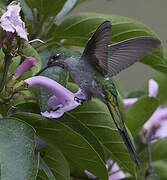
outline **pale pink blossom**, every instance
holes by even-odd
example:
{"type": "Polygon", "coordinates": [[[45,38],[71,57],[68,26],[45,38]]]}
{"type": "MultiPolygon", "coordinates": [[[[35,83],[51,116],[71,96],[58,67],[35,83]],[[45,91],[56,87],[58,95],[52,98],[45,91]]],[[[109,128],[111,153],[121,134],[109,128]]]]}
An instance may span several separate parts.
{"type": "Polygon", "coordinates": [[[55,81],[47,77],[41,76],[35,76],[25,80],[25,81],[28,85],[28,87],[37,86],[39,86],[45,88],[54,95],[50,97],[47,103],[48,107],[52,110],[49,111],[41,112],[41,115],[50,118],[58,118],[62,116],[66,111],[69,111],[75,108],[81,104],[83,104],[77,99],[76,98],[76,94],[70,91],[55,81]]]}
{"type": "MultiPolygon", "coordinates": [[[[151,139],[158,138],[166,137],[167,135],[167,108],[163,108],[160,106],[159,106],[152,115],[147,122],[143,126],[147,133],[147,135],[151,136],[151,139]]],[[[151,97],[156,97],[158,93],[159,86],[157,82],[155,80],[151,79],[150,79],[148,83],[148,96],[151,97]]],[[[139,99],[135,98],[128,98],[123,100],[126,109],[127,108],[128,108],[134,104],[139,99]]]]}
{"type": "Polygon", "coordinates": [[[25,24],[21,19],[20,14],[21,8],[19,4],[17,2],[13,1],[12,3],[8,5],[7,10],[1,17],[0,20],[0,26],[4,31],[14,33],[16,32],[19,37],[26,40],[27,42],[28,40],[27,33],[25,28],[25,24]]]}
{"type": "MultiPolygon", "coordinates": [[[[106,167],[108,170],[108,178],[109,176],[108,180],[120,180],[127,177],[125,174],[120,168],[117,163],[112,160],[108,160],[106,166],[106,167]]],[[[90,171],[85,170],[84,173],[89,177],[87,178],[96,180],[97,178],[96,176],[89,172],[90,171]]]]}

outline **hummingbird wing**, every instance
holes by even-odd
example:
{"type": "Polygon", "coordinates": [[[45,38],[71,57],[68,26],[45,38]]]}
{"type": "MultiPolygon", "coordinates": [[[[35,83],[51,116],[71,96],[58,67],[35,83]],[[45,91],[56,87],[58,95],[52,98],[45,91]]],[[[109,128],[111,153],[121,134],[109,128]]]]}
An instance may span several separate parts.
{"type": "Polygon", "coordinates": [[[111,28],[111,22],[109,21],[105,21],[99,26],[93,35],[88,42],[84,51],[82,55],[81,59],[85,59],[83,60],[86,61],[98,70],[98,71],[103,72],[107,72],[108,68],[108,45],[110,40],[111,28]]]}
{"type": "Polygon", "coordinates": [[[162,43],[157,39],[150,37],[137,37],[135,38],[134,38],[122,41],[118,43],[113,44],[108,46],[108,49],[111,54],[111,56],[109,56],[108,63],[108,74],[109,76],[113,76],[117,74],[124,69],[125,69],[133,64],[142,58],[150,53],[162,43]]]}

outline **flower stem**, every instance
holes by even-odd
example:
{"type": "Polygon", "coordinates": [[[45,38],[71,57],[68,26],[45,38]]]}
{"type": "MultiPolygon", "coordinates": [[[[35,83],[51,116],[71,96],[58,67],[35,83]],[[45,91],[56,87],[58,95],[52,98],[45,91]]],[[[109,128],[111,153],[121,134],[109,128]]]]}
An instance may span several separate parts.
{"type": "Polygon", "coordinates": [[[150,177],[156,177],[157,176],[154,172],[154,170],[152,164],[152,156],[151,145],[151,141],[149,136],[147,139],[147,146],[148,160],[147,171],[146,169],[145,179],[149,178],[150,177]]]}
{"type": "Polygon", "coordinates": [[[12,56],[8,54],[9,55],[5,55],[4,62],[3,66],[1,70],[2,76],[0,77],[2,77],[0,81],[0,93],[2,91],[6,83],[8,71],[12,58],[12,56]]]}

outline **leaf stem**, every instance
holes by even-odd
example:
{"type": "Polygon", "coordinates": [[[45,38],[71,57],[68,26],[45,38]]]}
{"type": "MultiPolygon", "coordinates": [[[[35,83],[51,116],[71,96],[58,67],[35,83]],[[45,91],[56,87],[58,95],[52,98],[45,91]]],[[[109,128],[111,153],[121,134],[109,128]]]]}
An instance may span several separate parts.
{"type": "Polygon", "coordinates": [[[147,137],[147,148],[148,162],[147,168],[145,176],[146,180],[148,178],[146,177],[152,176],[154,174],[152,164],[152,157],[151,146],[150,137],[147,137]]]}

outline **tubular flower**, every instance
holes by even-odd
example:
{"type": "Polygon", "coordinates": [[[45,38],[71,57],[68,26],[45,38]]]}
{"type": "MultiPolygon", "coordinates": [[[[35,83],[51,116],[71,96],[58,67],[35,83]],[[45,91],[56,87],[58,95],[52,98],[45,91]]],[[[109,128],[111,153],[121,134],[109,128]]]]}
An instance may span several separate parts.
{"type": "Polygon", "coordinates": [[[47,103],[48,107],[51,109],[50,112],[46,111],[41,113],[44,117],[53,118],[58,118],[62,116],[66,111],[69,111],[75,108],[81,104],[81,103],[75,100],[75,93],[72,92],[67,89],[55,81],[49,78],[42,76],[37,76],[26,79],[25,81],[28,85],[28,87],[37,86],[39,86],[45,88],[50,92],[54,95],[53,96],[49,98],[48,102],[47,103]]]}
{"type": "MultiPolygon", "coordinates": [[[[120,168],[117,163],[112,160],[108,160],[106,166],[106,167],[108,170],[109,177],[108,180],[120,180],[128,176],[125,175],[125,174],[120,168]]],[[[88,177],[90,179],[94,179],[96,180],[97,178],[97,177],[93,175],[93,174],[86,170],[84,172],[88,177]]]]}
{"type": "MultiPolygon", "coordinates": [[[[154,139],[165,137],[167,136],[167,108],[163,108],[160,106],[159,106],[152,115],[147,122],[143,126],[147,133],[147,136],[151,137],[152,141],[154,139]]],[[[152,79],[150,79],[148,85],[148,96],[151,97],[155,97],[157,96],[159,87],[157,82],[152,79]]],[[[136,98],[128,98],[123,100],[125,107],[128,108],[135,103],[138,99],[136,98]]]]}
{"type": "Polygon", "coordinates": [[[27,33],[25,27],[25,23],[21,20],[20,13],[21,8],[19,4],[16,2],[14,1],[8,5],[7,10],[2,16],[0,19],[0,26],[4,31],[14,33],[16,32],[19,37],[26,40],[27,42],[28,40],[27,33]]]}
{"type": "Polygon", "coordinates": [[[17,67],[15,72],[14,75],[16,79],[18,78],[27,71],[33,67],[36,63],[36,59],[35,58],[30,56],[31,57],[28,57],[17,67]]]}
{"type": "Polygon", "coordinates": [[[108,169],[109,173],[109,179],[107,180],[118,180],[122,179],[126,177],[125,173],[121,170],[117,163],[112,160],[108,160],[107,163],[107,165],[106,165],[108,169]]]}

